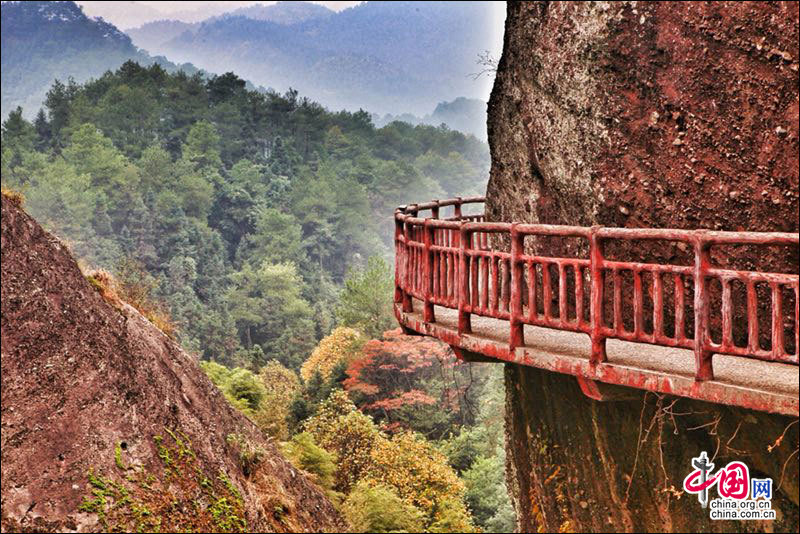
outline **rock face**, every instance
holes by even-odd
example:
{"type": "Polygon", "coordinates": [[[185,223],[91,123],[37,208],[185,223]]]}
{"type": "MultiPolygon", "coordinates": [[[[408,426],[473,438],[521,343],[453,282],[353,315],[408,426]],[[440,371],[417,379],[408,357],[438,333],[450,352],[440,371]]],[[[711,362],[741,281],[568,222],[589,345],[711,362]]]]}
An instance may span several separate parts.
{"type": "Polygon", "coordinates": [[[2,204],[2,531],[101,531],[116,530],[171,531],[282,531],[341,530],[345,525],[322,491],[289,464],[246,418],[231,408],[189,355],[128,305],[113,307],[89,284],[64,246],[3,195],[2,204]]]}
{"type": "MultiPolygon", "coordinates": [[[[704,3],[618,2],[509,2],[504,49],[489,107],[489,139],[492,152],[492,170],[487,192],[487,216],[491,220],[563,224],[798,232],[798,2],[708,2],[704,3]]],[[[583,396],[573,378],[525,367],[507,366],[507,429],[509,480],[522,531],[665,530],[798,529],[798,425],[789,418],[633,391],[634,400],[598,403],[583,396]],[[772,505],[780,510],[776,523],[750,524],[710,520],[693,496],[682,494],[682,480],[689,472],[690,459],[703,449],[716,456],[716,465],[739,459],[749,463],[753,476],[772,476],[778,489],[772,505]]],[[[719,251],[713,260],[721,265],[750,266],[797,272],[797,251],[773,251],[757,255],[744,247],[719,251]]],[[[631,261],[680,261],[683,251],[671,244],[616,251],[631,261]]],[[[541,252],[556,253],[555,244],[544,243],[541,252]]]]}

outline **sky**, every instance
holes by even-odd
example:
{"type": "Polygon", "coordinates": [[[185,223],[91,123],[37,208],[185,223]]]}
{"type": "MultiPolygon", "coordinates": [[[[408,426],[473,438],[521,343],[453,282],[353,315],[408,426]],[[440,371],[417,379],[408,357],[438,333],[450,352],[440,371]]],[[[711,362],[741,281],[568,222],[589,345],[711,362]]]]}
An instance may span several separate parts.
{"type": "MultiPolygon", "coordinates": [[[[102,1],[79,1],[75,2],[82,6],[86,14],[93,17],[100,16],[123,30],[133,28],[154,20],[169,18],[190,22],[196,22],[237,8],[260,3],[265,5],[276,4],[274,1],[102,1]]],[[[326,6],[330,9],[337,11],[359,4],[359,1],[315,1],[314,3],[326,6]]]]}

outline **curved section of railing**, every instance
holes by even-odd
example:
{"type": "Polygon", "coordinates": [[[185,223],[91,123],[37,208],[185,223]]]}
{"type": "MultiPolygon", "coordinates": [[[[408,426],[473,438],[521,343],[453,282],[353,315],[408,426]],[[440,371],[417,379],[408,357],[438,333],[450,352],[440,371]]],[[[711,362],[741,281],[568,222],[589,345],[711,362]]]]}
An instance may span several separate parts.
{"type": "Polygon", "coordinates": [[[696,381],[706,381],[714,378],[712,355],[718,353],[798,365],[798,303],[800,299],[799,275],[723,269],[712,264],[710,250],[713,245],[798,246],[798,234],[566,226],[485,221],[483,214],[464,214],[466,208],[484,203],[484,197],[469,197],[402,206],[395,211],[395,302],[400,311],[412,312],[412,298],[422,302],[423,322],[435,323],[434,305],[458,310],[458,335],[471,333],[471,315],[485,316],[509,321],[509,351],[524,344],[524,324],[585,333],[592,339],[591,364],[606,362],[606,340],[611,338],[694,350],[696,381]],[[604,257],[604,245],[608,240],[678,242],[693,252],[693,265],[623,262],[604,257]],[[527,253],[525,239],[531,235],[583,240],[588,254],[582,258],[551,257],[527,253]],[[766,308],[755,290],[768,291],[770,333],[759,332],[759,308],[766,308]],[[731,289],[735,284],[744,290],[744,309],[736,311],[731,289]],[[492,234],[503,234],[509,250],[492,249],[492,234]],[[710,333],[709,319],[712,310],[719,326],[716,341],[710,333]],[[746,332],[746,343],[734,339],[734,320],[747,325],[737,324],[737,329],[746,332]],[[712,283],[721,285],[719,298],[711,300],[708,289],[712,283]],[[794,310],[784,308],[784,294],[794,294],[794,310]],[[623,291],[623,275],[633,282],[623,291]],[[419,217],[426,210],[430,216],[419,217]]]}

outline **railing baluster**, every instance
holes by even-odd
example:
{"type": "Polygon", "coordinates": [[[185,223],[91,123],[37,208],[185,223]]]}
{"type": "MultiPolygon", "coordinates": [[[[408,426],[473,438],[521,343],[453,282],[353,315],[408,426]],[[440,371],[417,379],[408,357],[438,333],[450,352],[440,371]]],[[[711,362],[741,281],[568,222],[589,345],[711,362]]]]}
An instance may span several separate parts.
{"type": "Polygon", "coordinates": [[[482,273],[481,280],[481,312],[484,313],[488,310],[489,298],[489,262],[491,258],[489,255],[481,255],[481,269],[482,273]]]}
{"type": "Polygon", "coordinates": [[[441,291],[440,274],[440,264],[439,251],[433,253],[433,271],[432,275],[433,281],[433,295],[438,297],[441,291]]]}
{"type": "Polygon", "coordinates": [[[550,280],[550,272],[549,268],[550,264],[546,262],[542,262],[542,269],[543,301],[543,311],[544,319],[548,324],[551,320],[551,313],[552,291],[550,280]]]}
{"type": "Polygon", "coordinates": [[[651,273],[653,278],[653,283],[652,287],[653,295],[653,337],[655,341],[663,337],[663,291],[661,273],[658,269],[654,269],[651,273]]]}
{"type": "MultiPolygon", "coordinates": [[[[470,282],[471,289],[470,304],[471,309],[474,311],[479,309],[480,289],[480,257],[473,252],[470,256],[470,267],[471,271],[470,282]]],[[[469,247],[471,251],[475,250],[473,246],[475,239],[474,234],[471,234],[468,239],[470,240],[469,247]]]]}
{"type": "Polygon", "coordinates": [[[426,322],[435,322],[434,311],[434,307],[431,298],[433,287],[433,254],[431,250],[431,243],[433,236],[433,228],[429,225],[430,219],[426,219],[425,224],[423,228],[424,232],[424,245],[423,268],[422,272],[424,304],[423,311],[423,320],[426,322]]]}
{"type": "Polygon", "coordinates": [[[674,273],[674,297],[675,301],[674,322],[674,336],[677,341],[681,341],[685,339],[685,291],[683,279],[680,273],[674,273]]]}
{"type": "Polygon", "coordinates": [[[800,284],[796,283],[794,286],[795,300],[795,319],[794,323],[795,337],[795,344],[794,361],[797,363],[800,355],[800,284]]]}
{"type": "Polygon", "coordinates": [[[640,269],[633,269],[633,281],[634,293],[633,298],[634,320],[634,333],[637,338],[641,336],[643,329],[643,297],[641,273],[640,269]]]}
{"type": "Polygon", "coordinates": [[[624,326],[622,320],[622,302],[621,279],[618,268],[613,268],[613,283],[614,287],[613,302],[614,325],[614,329],[617,334],[624,332],[624,326]]]}
{"type": "Polygon", "coordinates": [[[509,344],[511,353],[518,347],[524,345],[524,326],[521,320],[522,314],[522,287],[523,272],[519,257],[522,251],[524,235],[517,232],[516,225],[512,224],[510,232],[511,236],[511,257],[509,261],[511,269],[510,278],[511,285],[510,292],[510,339],[509,344]]]}
{"type": "Polygon", "coordinates": [[[498,258],[491,254],[490,259],[491,283],[491,290],[489,296],[489,303],[491,312],[496,312],[498,304],[498,258]]]}
{"type": "Polygon", "coordinates": [[[394,303],[402,303],[403,299],[403,295],[401,266],[403,263],[403,245],[401,241],[402,231],[402,222],[398,217],[402,211],[398,208],[395,212],[395,232],[394,236],[395,240],[395,282],[394,303]]]}
{"type": "Polygon", "coordinates": [[[760,350],[758,317],[757,306],[757,295],[754,282],[748,279],[746,283],[747,297],[747,310],[748,332],[748,349],[752,354],[756,354],[760,350]]]}
{"type": "Polygon", "coordinates": [[[453,257],[450,252],[443,252],[443,259],[446,263],[445,280],[445,290],[442,297],[448,302],[450,302],[455,294],[452,286],[456,283],[454,277],[455,267],[453,261],[453,257]]]}
{"type": "Polygon", "coordinates": [[[445,266],[444,269],[444,287],[442,297],[445,302],[449,302],[451,297],[452,291],[452,278],[453,266],[451,260],[450,254],[447,252],[442,252],[442,260],[445,266]]]}
{"type": "Polygon", "coordinates": [[[534,322],[538,315],[536,299],[536,264],[532,261],[527,263],[528,269],[528,313],[529,321],[534,322]]]}
{"type": "Polygon", "coordinates": [[[404,280],[404,287],[402,307],[402,311],[408,313],[413,312],[413,298],[411,294],[413,290],[412,281],[412,266],[414,249],[411,247],[409,242],[411,234],[411,230],[408,223],[403,223],[405,239],[405,251],[402,259],[404,260],[405,266],[403,274],[404,280]]]}
{"type": "Polygon", "coordinates": [[[502,259],[500,260],[502,267],[502,282],[500,287],[502,298],[502,310],[510,313],[511,285],[512,271],[512,259],[502,259]]]}
{"type": "Polygon", "coordinates": [[[455,257],[452,252],[448,252],[447,254],[447,301],[452,303],[456,295],[455,289],[456,283],[456,266],[455,257]]]}
{"type": "Polygon", "coordinates": [[[449,290],[448,285],[448,273],[447,256],[446,252],[442,251],[440,261],[440,271],[439,275],[440,281],[440,297],[445,304],[449,290]]]}
{"type": "Polygon", "coordinates": [[[782,312],[782,296],[780,284],[772,283],[770,285],[772,292],[772,359],[779,359],[784,352],[784,330],[782,312]]]}
{"type": "Polygon", "coordinates": [[[409,265],[410,269],[409,276],[409,280],[410,286],[415,293],[417,293],[419,289],[418,284],[418,278],[417,274],[418,264],[418,255],[419,251],[417,247],[415,246],[411,248],[412,252],[409,265]]]}
{"type": "Polygon", "coordinates": [[[559,323],[564,324],[568,323],[568,312],[567,289],[567,276],[565,262],[560,261],[557,263],[559,271],[559,323]]]}
{"type": "Polygon", "coordinates": [[[581,326],[584,322],[584,304],[583,300],[584,294],[583,284],[584,278],[584,274],[581,266],[577,262],[574,264],[575,286],[576,310],[576,324],[581,326]]]}
{"type": "Polygon", "coordinates": [[[460,274],[460,264],[457,252],[451,252],[451,263],[453,266],[453,271],[451,283],[451,301],[453,304],[457,303],[458,296],[460,292],[460,287],[458,283],[459,278],[460,274]]]}
{"type": "Polygon", "coordinates": [[[722,303],[721,307],[722,319],[722,345],[727,347],[733,343],[732,336],[732,313],[731,290],[731,281],[724,278],[720,280],[722,285],[722,303]]]}
{"type": "Polygon", "coordinates": [[[442,252],[440,260],[440,269],[438,274],[440,290],[442,298],[446,297],[447,291],[447,269],[446,256],[442,252]]]}
{"type": "MultiPolygon", "coordinates": [[[[469,289],[470,280],[467,265],[468,260],[472,267],[474,267],[476,259],[475,257],[468,258],[467,250],[471,249],[472,235],[464,229],[464,223],[462,222],[459,229],[459,254],[460,258],[458,311],[458,332],[459,336],[464,334],[471,333],[471,325],[470,314],[466,312],[467,297],[470,292],[469,289]]],[[[472,278],[473,284],[475,281],[475,274],[478,270],[471,268],[473,274],[472,278]]],[[[459,209],[461,205],[457,205],[459,209]]]]}
{"type": "Polygon", "coordinates": [[[456,258],[454,254],[450,252],[447,253],[448,261],[449,272],[448,287],[448,293],[447,298],[448,302],[452,304],[456,296],[457,282],[457,267],[456,258]]]}

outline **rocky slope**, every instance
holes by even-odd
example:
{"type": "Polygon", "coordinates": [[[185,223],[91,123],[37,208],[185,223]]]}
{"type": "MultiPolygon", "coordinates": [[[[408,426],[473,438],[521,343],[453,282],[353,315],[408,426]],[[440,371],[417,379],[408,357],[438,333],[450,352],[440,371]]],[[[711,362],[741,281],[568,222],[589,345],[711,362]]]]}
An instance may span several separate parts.
{"type": "Polygon", "coordinates": [[[188,354],[128,305],[112,306],[87,282],[67,249],[3,194],[2,199],[2,531],[106,531],[110,529],[156,531],[295,531],[342,530],[342,520],[322,492],[281,457],[273,443],[266,441],[249,421],[230,407],[188,354]]]}
{"type": "MultiPolygon", "coordinates": [[[[706,3],[618,2],[509,2],[504,49],[489,107],[489,134],[493,165],[487,192],[489,219],[587,225],[798,231],[798,2],[712,2],[706,3]]],[[[634,400],[600,404],[582,396],[574,378],[510,365],[507,370],[507,430],[509,477],[522,531],[673,530],[798,530],[797,423],[788,418],[633,391],[634,400]],[[717,451],[717,464],[739,459],[749,463],[753,476],[772,476],[778,489],[772,505],[780,510],[774,524],[750,524],[710,521],[693,496],[682,495],[682,479],[688,474],[690,459],[702,450],[717,451]]],[[[797,272],[797,251],[774,251],[761,255],[742,247],[723,251],[713,259],[724,265],[766,267],[797,272]]],[[[615,252],[631,260],[681,261],[684,250],[660,242],[657,247],[619,248],[615,252]]],[[[541,252],[554,253],[553,244],[544,244],[541,252]]]]}

